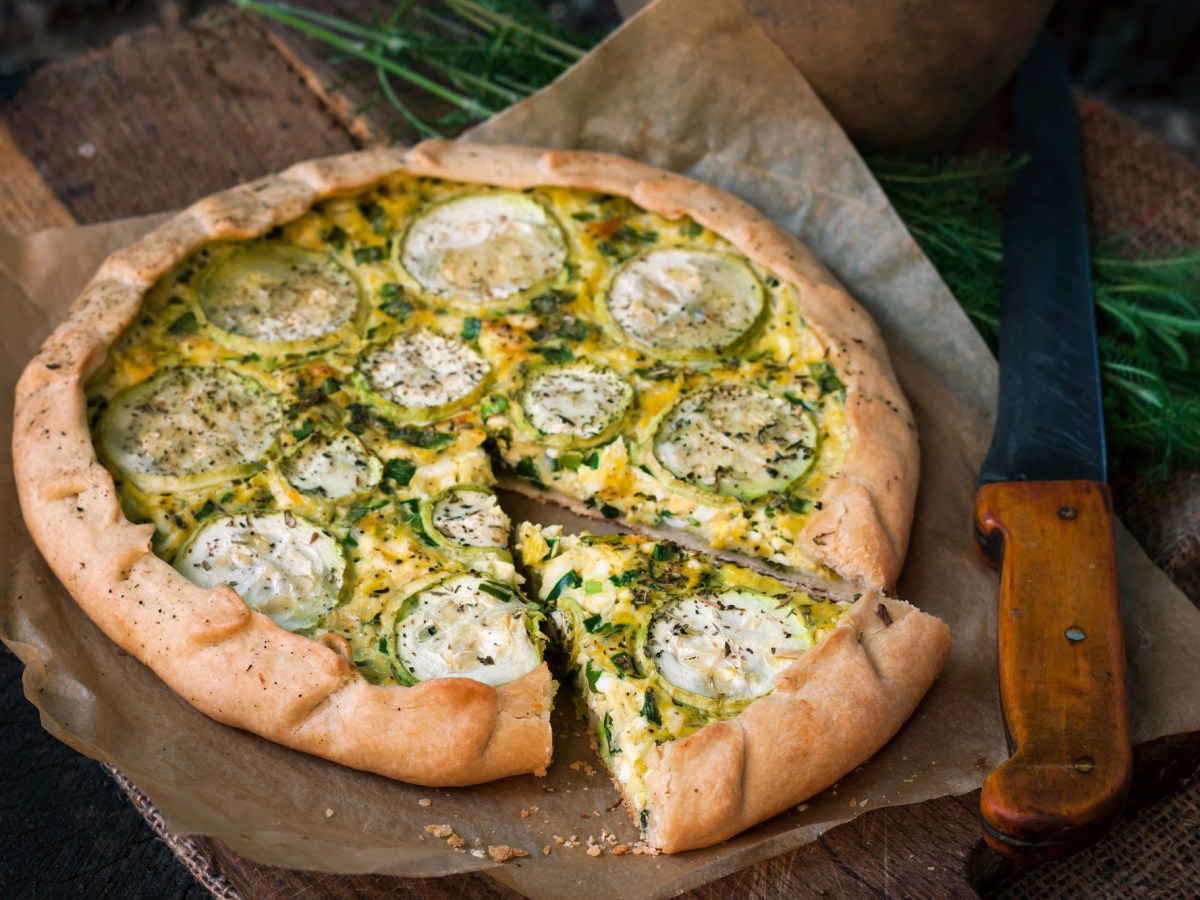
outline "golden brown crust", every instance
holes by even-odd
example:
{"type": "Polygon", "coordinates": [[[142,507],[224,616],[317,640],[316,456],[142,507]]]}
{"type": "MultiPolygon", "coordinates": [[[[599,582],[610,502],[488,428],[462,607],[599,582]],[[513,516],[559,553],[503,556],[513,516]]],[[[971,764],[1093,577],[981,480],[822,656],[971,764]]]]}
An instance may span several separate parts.
{"type": "Polygon", "coordinates": [[[322,198],[365,188],[396,171],[518,188],[549,184],[626,195],[645,208],[672,218],[686,213],[724,236],[751,258],[797,284],[806,322],[829,343],[833,363],[845,376],[850,434],[887,432],[888,440],[855,441],[841,477],[832,482],[828,507],[808,530],[813,556],[870,588],[892,584],[903,560],[916,484],[916,443],[909,414],[874,325],[803,246],[750,207],[714,188],[624,159],[598,154],[426,142],[411,150],[385,149],[308,162],[200,201],[136,243],[108,258],[27,368],[17,387],[14,458],[22,510],[35,540],[59,578],[110,638],[153,668],[175,691],[212,717],[307,752],[407,781],[429,784],[467,784],[544,768],[550,757],[549,711],[553,685],[545,665],[499,690],[458,678],[410,687],[372,687],[333,648],[284,631],[249,609],[228,588],[198,589],[151,553],[149,526],[132,525],[122,515],[112,478],[97,460],[88,431],[83,386],[136,313],[143,295],[172,266],[206,242],[252,238],[297,217],[322,198]]]}
{"type": "Polygon", "coordinates": [[[733,719],[711,724],[689,737],[654,748],[648,759],[649,819],[648,842],[669,853],[715,844],[814,795],[866,760],[892,738],[914,710],[943,667],[952,645],[946,624],[902,602],[872,594],[862,597],[833,632],[776,678],[774,693],[756,701],[733,719]]]}

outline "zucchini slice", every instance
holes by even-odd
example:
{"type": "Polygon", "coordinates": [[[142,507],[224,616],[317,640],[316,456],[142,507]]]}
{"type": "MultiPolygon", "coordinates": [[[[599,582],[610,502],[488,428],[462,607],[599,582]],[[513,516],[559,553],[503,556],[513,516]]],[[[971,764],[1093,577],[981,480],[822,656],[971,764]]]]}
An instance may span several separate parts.
{"type": "Polygon", "coordinates": [[[589,447],[610,440],[619,431],[632,404],[634,393],[632,386],[611,368],[584,361],[563,364],[538,366],[527,375],[517,395],[521,421],[539,442],[559,448],[589,447]]]}
{"type": "Polygon", "coordinates": [[[294,452],[282,461],[281,470],[290,485],[302,493],[318,497],[336,500],[366,491],[379,483],[382,477],[383,467],[379,459],[367,450],[355,435],[342,431],[331,437],[315,434],[298,447],[294,452]]]}
{"type": "Polygon", "coordinates": [[[225,516],[208,521],[193,534],[174,559],[174,567],[193,582],[207,589],[223,583],[235,589],[250,608],[266,615],[287,631],[302,631],[314,627],[338,602],[346,565],[339,541],[316,525],[287,511],[225,516]]]}
{"type": "Polygon", "coordinates": [[[364,357],[360,368],[369,388],[381,401],[385,413],[407,421],[434,422],[477,400],[484,391],[491,369],[480,352],[462,340],[425,329],[419,329],[400,333],[364,357]]]}
{"type": "Polygon", "coordinates": [[[816,454],[818,431],[809,412],[759,387],[729,384],[703,389],[684,396],[662,419],[653,438],[653,455],[666,471],[688,485],[718,494],[747,500],[787,488],[808,473],[816,454]]]}
{"type": "Polygon", "coordinates": [[[260,460],[274,447],[281,422],[278,399],[256,381],[221,367],[181,367],[165,369],[116,396],[102,418],[98,439],[102,454],[120,473],[144,492],[183,492],[225,483],[253,474],[261,468],[260,460]]]}
{"type": "Polygon", "coordinates": [[[653,250],[627,261],[615,274],[605,297],[606,312],[621,333],[647,355],[670,361],[714,359],[745,340],[766,314],[766,295],[764,287],[744,260],[725,254],[680,248],[653,250]]]}
{"type": "Polygon", "coordinates": [[[424,501],[422,507],[422,518],[426,533],[457,548],[504,550],[507,546],[511,525],[507,515],[500,506],[494,493],[486,487],[474,485],[458,485],[446,490],[433,499],[424,501]]]}
{"type": "Polygon", "coordinates": [[[713,714],[731,715],[758,697],[770,692],[773,678],[813,644],[811,634],[794,603],[745,589],[726,591],[711,597],[699,594],[668,600],[658,607],[640,629],[634,645],[639,661],[676,703],[713,714]]]}
{"type": "Polygon", "coordinates": [[[198,301],[204,317],[218,330],[217,339],[239,352],[301,352],[338,342],[341,330],[355,319],[360,307],[360,289],[353,276],[336,261],[317,251],[281,244],[257,244],[236,249],[219,259],[204,275],[198,287],[198,301]]]}
{"type": "Polygon", "coordinates": [[[541,636],[536,627],[541,616],[525,603],[515,588],[472,575],[458,575],[444,580],[406,599],[403,603],[392,634],[393,657],[399,667],[398,676],[408,683],[443,677],[466,677],[494,685],[509,683],[530,671],[541,663],[541,636]]]}
{"type": "Polygon", "coordinates": [[[510,304],[532,289],[545,285],[563,270],[567,257],[567,245],[560,225],[544,206],[526,194],[510,191],[466,194],[432,206],[410,224],[398,246],[400,264],[426,292],[462,307],[476,308],[510,304]]]}

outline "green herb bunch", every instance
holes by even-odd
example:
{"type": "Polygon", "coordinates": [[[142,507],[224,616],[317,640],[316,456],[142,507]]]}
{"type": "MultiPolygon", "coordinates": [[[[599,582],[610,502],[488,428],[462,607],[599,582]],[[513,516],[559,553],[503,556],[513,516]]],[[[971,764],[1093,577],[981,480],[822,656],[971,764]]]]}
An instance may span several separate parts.
{"type": "MultiPolygon", "coordinates": [[[[331,47],[339,60],[361,62],[409,129],[424,137],[451,135],[544,87],[585,54],[599,36],[578,36],[563,30],[531,0],[429,0],[400,2],[388,17],[361,24],[281,3],[235,0],[235,4],[286,24],[331,47]]],[[[1176,468],[1200,468],[1200,251],[1156,259],[1129,259],[1117,245],[1093,248],[1093,271],[1110,461],[1159,475],[1176,468]]],[[[897,155],[872,155],[866,160],[902,219],[992,349],[997,345],[1002,246],[999,195],[1014,163],[992,155],[940,162],[897,155]]]]}

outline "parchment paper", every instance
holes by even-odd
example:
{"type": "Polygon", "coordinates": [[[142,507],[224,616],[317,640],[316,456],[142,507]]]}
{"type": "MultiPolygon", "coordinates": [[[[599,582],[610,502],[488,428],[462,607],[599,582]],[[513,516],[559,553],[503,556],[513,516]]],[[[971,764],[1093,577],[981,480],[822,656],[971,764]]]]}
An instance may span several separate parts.
{"type": "MultiPolygon", "coordinates": [[[[311,758],[210,721],[172,694],[147,669],[107,641],[60,588],[33,548],[16,513],[10,446],[12,388],[19,371],[105,254],[151,227],[148,220],[45,233],[23,240],[0,235],[0,298],[7,325],[0,335],[3,500],[0,535],[11,565],[0,601],[0,636],[26,661],[25,688],[50,732],[88,756],[112,762],[152,798],[176,832],[212,834],[254,860],[297,868],[428,876],[477,868],[530,895],[660,896],[674,893],[802,844],[865,810],[974,790],[1007,753],[995,698],[996,577],[979,563],[970,534],[975,474],[987,443],[996,379],[995,363],[943,284],[905,231],[859,158],[797,71],[732,0],[662,0],[627,25],[551,88],[474,131],[469,139],[610,150],[706,180],[738,194],[805,239],[880,322],[919,425],[924,454],[912,546],[897,593],[949,622],[957,643],[946,671],[907,726],[871,761],[810,802],[717,847],[670,857],[585,855],[587,839],[609,831],[628,844],[637,838],[565,695],[559,699],[556,758],[546,778],[522,777],[471,789],[437,790],[408,786],[311,758]],[[449,848],[422,829],[444,822],[473,848],[501,843],[527,850],[530,858],[498,865],[449,848]],[[575,849],[554,843],[554,835],[581,842],[575,849]]],[[[1135,740],[1200,729],[1200,615],[1124,532],[1119,539],[1135,740]]],[[[526,512],[544,521],[570,519],[538,508],[526,512]]]]}

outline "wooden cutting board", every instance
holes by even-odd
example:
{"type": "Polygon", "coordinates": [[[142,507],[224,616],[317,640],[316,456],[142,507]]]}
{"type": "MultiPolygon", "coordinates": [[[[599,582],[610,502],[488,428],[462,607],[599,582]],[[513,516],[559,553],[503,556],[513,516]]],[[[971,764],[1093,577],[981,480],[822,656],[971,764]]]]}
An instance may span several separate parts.
{"type": "MultiPolygon", "coordinates": [[[[121,37],[107,48],[45,65],[0,103],[0,229],[21,233],[56,225],[95,222],[176,208],[229,185],[278,170],[298,160],[353,150],[386,132],[368,116],[355,115],[355,99],[329,88],[332,78],[313,49],[263,28],[255,20],[221,11],[179,30],[147,29],[121,37]]],[[[998,886],[1009,870],[988,854],[978,854],[977,794],[867,813],[813,843],[698,889],[694,896],[712,898],[754,895],[961,895],[971,887],[998,886]]],[[[8,806],[22,814],[0,818],[1,838],[8,845],[31,834],[53,832],[65,855],[77,857],[70,881],[56,881],[60,887],[106,877],[119,896],[176,894],[180,872],[163,865],[160,850],[134,831],[113,845],[112,804],[86,801],[97,789],[98,766],[81,764],[48,736],[26,723],[24,731],[8,730],[0,740],[7,759],[19,758],[8,806]],[[99,834],[107,836],[126,873],[123,882],[111,883],[113,861],[89,857],[99,834]],[[145,878],[164,878],[162,891],[150,890],[145,878]],[[20,796],[57,800],[22,806],[20,796]]],[[[305,892],[315,896],[406,897],[498,896],[511,894],[485,875],[460,876],[420,881],[378,876],[339,876],[283,870],[250,863],[213,839],[192,841],[196,865],[223,876],[247,898],[290,897],[305,892]]],[[[1133,803],[1144,804],[1184,784],[1200,763],[1200,735],[1182,735],[1138,748],[1133,803]]],[[[23,705],[16,678],[3,682],[4,709],[23,705]]],[[[41,870],[38,887],[44,889],[65,870],[41,870]]],[[[18,871],[0,855],[0,881],[18,871]]]]}

